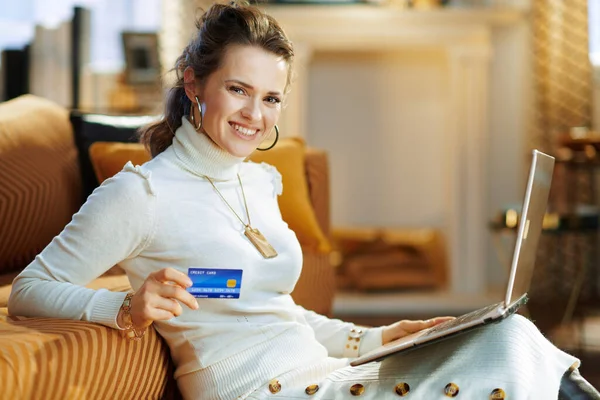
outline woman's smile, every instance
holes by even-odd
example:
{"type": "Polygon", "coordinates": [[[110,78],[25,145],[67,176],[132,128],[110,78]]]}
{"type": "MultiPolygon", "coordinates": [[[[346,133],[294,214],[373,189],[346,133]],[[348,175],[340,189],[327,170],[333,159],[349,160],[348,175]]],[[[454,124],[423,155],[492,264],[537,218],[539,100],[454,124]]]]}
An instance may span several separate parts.
{"type": "Polygon", "coordinates": [[[260,129],[251,128],[235,122],[229,122],[229,124],[232,128],[234,133],[239,137],[244,140],[253,140],[257,137],[256,136],[260,131],[260,129]]]}

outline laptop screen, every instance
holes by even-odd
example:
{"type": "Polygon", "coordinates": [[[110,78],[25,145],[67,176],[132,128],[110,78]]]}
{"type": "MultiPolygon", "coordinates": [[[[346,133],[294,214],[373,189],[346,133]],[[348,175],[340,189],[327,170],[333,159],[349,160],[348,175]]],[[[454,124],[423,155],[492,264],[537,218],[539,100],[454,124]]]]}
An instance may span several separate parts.
{"type": "Polygon", "coordinates": [[[532,162],[521,215],[518,230],[517,240],[513,257],[505,301],[506,306],[517,300],[529,290],[535,264],[538,244],[542,229],[544,216],[546,212],[547,204],[552,178],[554,166],[554,158],[534,149],[532,162]]]}

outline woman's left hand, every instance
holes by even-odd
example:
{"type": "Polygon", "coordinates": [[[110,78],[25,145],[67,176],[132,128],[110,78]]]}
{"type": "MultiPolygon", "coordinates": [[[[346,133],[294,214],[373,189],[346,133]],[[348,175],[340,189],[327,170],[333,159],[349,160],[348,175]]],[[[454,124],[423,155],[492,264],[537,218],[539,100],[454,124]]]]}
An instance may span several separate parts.
{"type": "Polygon", "coordinates": [[[403,320],[383,327],[382,336],[382,342],[385,344],[408,335],[436,325],[455,318],[456,317],[438,317],[427,320],[403,320]]]}

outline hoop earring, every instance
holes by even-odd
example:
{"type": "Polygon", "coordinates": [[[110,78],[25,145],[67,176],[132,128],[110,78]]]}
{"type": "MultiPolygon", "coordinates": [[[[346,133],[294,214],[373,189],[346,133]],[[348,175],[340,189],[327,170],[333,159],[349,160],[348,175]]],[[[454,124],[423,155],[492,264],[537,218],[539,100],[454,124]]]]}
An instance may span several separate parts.
{"type": "Polygon", "coordinates": [[[195,96],[197,103],[196,103],[198,107],[200,119],[200,122],[198,126],[196,126],[193,110],[191,110],[190,117],[192,123],[196,131],[198,131],[202,128],[203,118],[202,111],[199,100],[197,96],[195,96]]]}
{"type": "Polygon", "coordinates": [[[274,125],[275,130],[276,134],[276,138],[275,140],[269,147],[265,148],[257,148],[257,150],[262,151],[266,151],[271,149],[275,146],[278,141],[279,137],[279,130],[277,126],[278,125],[274,125]]]}

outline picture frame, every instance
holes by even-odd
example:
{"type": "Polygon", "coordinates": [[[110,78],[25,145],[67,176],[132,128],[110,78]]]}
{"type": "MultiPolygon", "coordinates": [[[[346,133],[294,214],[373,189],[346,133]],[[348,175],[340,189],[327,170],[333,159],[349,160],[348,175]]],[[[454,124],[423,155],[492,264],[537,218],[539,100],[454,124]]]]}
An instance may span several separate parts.
{"type": "Polygon", "coordinates": [[[122,33],[122,38],[125,60],[125,79],[127,84],[135,86],[157,84],[160,79],[161,70],[158,47],[158,34],[155,32],[136,32],[126,31],[122,33]]]}

